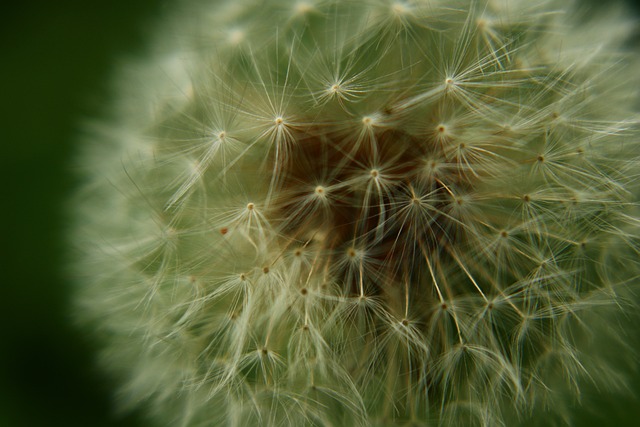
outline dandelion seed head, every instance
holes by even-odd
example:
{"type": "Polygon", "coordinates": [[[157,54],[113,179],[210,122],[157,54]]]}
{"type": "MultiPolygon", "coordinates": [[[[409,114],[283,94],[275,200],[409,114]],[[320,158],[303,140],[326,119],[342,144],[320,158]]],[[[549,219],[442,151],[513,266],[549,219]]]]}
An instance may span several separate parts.
{"type": "Polygon", "coordinates": [[[614,14],[606,19],[555,1],[398,1],[394,0],[257,2],[250,0],[192,3],[175,17],[179,35],[163,34],[148,61],[126,78],[113,120],[98,127],[82,164],[86,180],[73,207],[78,210],[79,312],[106,337],[105,366],[120,378],[129,403],[149,406],[161,425],[202,426],[225,425],[331,426],[348,425],[515,425],[530,418],[565,417],[592,383],[606,391],[607,373],[621,367],[600,350],[599,340],[624,340],[616,331],[636,309],[631,296],[640,276],[638,225],[638,113],[627,88],[636,87],[638,74],[624,41],[632,30],[614,14]]]}

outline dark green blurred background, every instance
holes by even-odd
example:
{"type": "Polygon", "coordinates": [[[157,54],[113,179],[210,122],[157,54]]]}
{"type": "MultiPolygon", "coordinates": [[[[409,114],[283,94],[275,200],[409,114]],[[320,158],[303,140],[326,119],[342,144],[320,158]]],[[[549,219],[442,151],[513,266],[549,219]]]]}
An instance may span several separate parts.
{"type": "MultiPolygon", "coordinates": [[[[71,326],[69,311],[70,282],[64,279],[61,267],[65,261],[64,234],[69,224],[61,207],[75,185],[70,162],[75,150],[74,136],[84,119],[99,116],[109,102],[108,81],[117,58],[142,52],[148,28],[155,18],[161,15],[166,2],[159,0],[111,0],[105,3],[81,0],[33,1],[2,5],[0,23],[0,153],[1,193],[0,216],[0,265],[1,269],[0,318],[0,427],[99,426],[144,426],[140,413],[118,418],[111,416],[110,397],[111,383],[90,366],[95,354],[89,340],[71,326]]],[[[629,395],[600,397],[597,410],[602,416],[595,419],[585,411],[579,410],[577,426],[640,426],[640,400],[629,395]]],[[[640,374],[633,384],[640,391],[640,374]]]]}
{"type": "Polygon", "coordinates": [[[98,116],[108,101],[108,81],[116,58],[141,52],[149,24],[163,11],[160,0],[113,0],[105,1],[71,0],[5,2],[0,9],[0,123],[1,216],[0,260],[2,270],[0,304],[0,427],[42,427],[143,426],[136,414],[117,420],[110,416],[110,383],[90,366],[95,353],[85,338],[71,326],[69,312],[70,283],[63,278],[61,267],[65,261],[64,233],[69,224],[61,208],[74,185],[69,162],[74,153],[74,136],[85,118],[98,116]]]}

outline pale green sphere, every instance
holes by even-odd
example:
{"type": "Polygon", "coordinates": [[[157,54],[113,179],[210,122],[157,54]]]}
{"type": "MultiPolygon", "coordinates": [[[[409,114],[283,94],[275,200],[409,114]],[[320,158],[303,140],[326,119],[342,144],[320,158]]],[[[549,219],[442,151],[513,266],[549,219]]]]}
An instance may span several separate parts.
{"type": "Polygon", "coordinates": [[[113,117],[92,124],[79,162],[85,182],[75,201],[79,316],[105,344],[101,363],[121,381],[120,399],[125,407],[144,406],[161,426],[392,426],[398,425],[512,426],[532,418],[545,424],[570,422],[568,409],[579,401],[583,388],[623,386],[620,355],[633,356],[625,347],[619,320],[636,309],[631,296],[640,277],[638,193],[639,156],[637,87],[640,68],[624,44],[635,25],[618,7],[594,13],[564,1],[435,0],[283,1],[181,1],[158,27],[150,55],[130,62],[117,77],[113,117]]]}

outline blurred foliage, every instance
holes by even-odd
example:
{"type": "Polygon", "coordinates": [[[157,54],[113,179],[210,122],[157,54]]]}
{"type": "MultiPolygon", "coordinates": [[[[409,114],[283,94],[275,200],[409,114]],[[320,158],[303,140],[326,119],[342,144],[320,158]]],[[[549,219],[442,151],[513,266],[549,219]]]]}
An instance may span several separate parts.
{"type": "MultiPolygon", "coordinates": [[[[64,213],[64,204],[74,187],[71,166],[78,127],[85,119],[100,115],[109,101],[108,84],[112,69],[123,55],[133,55],[142,51],[146,31],[165,6],[161,0],[112,0],[108,2],[88,2],[84,0],[35,1],[4,4],[0,28],[0,83],[2,128],[0,147],[0,169],[3,195],[0,213],[2,228],[0,266],[2,272],[0,308],[0,427],[144,426],[143,417],[137,413],[118,418],[112,415],[111,394],[112,384],[91,365],[96,353],[89,339],[73,327],[69,307],[70,283],[64,279],[63,267],[65,263],[64,234],[69,225],[64,213]]],[[[635,426],[640,418],[640,402],[632,392],[625,396],[598,396],[588,409],[577,409],[577,426],[635,426]]],[[[637,396],[640,391],[640,373],[632,382],[637,396]]],[[[629,325],[636,331],[633,339],[640,343],[636,325],[629,325]]]]}

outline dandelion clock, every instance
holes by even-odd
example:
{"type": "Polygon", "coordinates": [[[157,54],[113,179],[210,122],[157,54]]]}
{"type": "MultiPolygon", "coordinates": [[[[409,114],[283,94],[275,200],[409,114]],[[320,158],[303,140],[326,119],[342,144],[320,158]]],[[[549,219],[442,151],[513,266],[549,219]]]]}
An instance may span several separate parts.
{"type": "Polygon", "coordinates": [[[159,426],[511,426],[529,423],[568,425],[586,387],[604,392],[625,386],[624,365],[634,354],[625,344],[624,325],[629,325],[640,271],[639,210],[638,63],[625,44],[636,24],[612,5],[594,12],[578,4],[548,0],[423,0],[285,1],[180,1],[159,25],[148,56],[129,61],[116,78],[111,117],[89,123],[78,163],[85,183],[74,198],[78,319],[104,344],[99,363],[119,380],[118,398],[124,408],[141,406],[159,426]]]}

